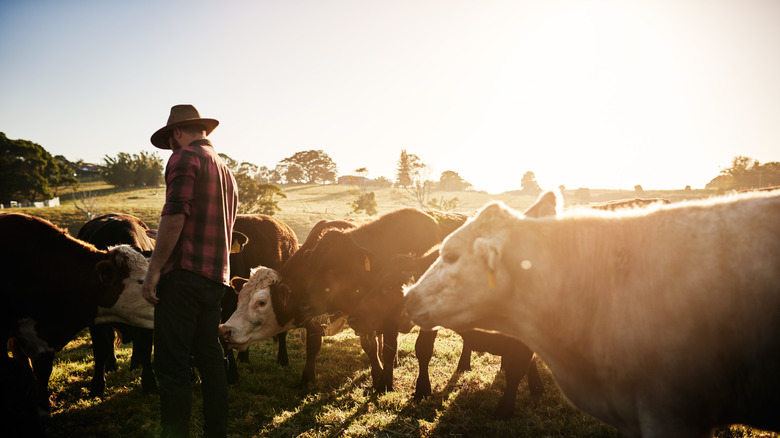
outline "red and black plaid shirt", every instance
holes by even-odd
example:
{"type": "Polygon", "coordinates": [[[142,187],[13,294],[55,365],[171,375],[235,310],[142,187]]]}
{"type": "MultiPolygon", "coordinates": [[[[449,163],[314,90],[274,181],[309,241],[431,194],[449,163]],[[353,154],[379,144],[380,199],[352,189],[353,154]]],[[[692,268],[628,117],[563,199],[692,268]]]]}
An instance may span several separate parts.
{"type": "Polygon", "coordinates": [[[161,215],[186,214],[182,232],[172,253],[162,270],[162,274],[177,269],[184,269],[225,284],[229,286],[229,254],[232,231],[236,215],[238,196],[235,179],[223,161],[214,150],[209,140],[204,139],[193,142],[189,145],[174,152],[168,161],[165,173],[166,187],[166,200],[161,215]]]}

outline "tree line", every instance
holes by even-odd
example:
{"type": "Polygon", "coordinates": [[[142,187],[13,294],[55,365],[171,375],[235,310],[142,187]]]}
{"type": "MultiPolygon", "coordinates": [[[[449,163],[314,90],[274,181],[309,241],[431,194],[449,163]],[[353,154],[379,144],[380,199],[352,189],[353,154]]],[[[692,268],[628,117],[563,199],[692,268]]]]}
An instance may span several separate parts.
{"type": "MultiPolygon", "coordinates": [[[[273,214],[278,208],[277,199],[286,197],[279,184],[316,184],[339,183],[357,186],[354,201],[350,203],[355,213],[364,212],[372,215],[377,205],[371,188],[393,186],[399,189],[396,195],[406,203],[426,208],[448,210],[457,207],[458,197],[446,199],[442,196],[436,199],[433,192],[456,192],[474,189],[472,184],[465,180],[455,171],[449,170],[440,173],[438,181],[431,178],[432,168],[417,156],[402,149],[395,168],[395,180],[384,177],[368,180],[366,168],[355,169],[354,174],[337,178],[338,170],[335,162],[322,150],[309,150],[298,152],[280,161],[273,169],[235,160],[224,154],[220,154],[236,178],[241,196],[241,212],[273,214]]],[[[91,167],[81,159],[73,163],[61,155],[53,156],[41,146],[31,141],[9,139],[0,131],[0,204],[10,201],[33,202],[58,196],[63,187],[70,187],[75,193],[78,189],[79,180],[90,174],[120,188],[158,186],[163,183],[164,160],[156,153],[141,152],[136,154],[120,153],[114,157],[106,155],[101,165],[91,167]]],[[[706,188],[720,191],[737,190],[780,185],[780,162],[771,162],[763,164],[749,157],[737,156],[732,160],[731,165],[707,184],[706,188]]],[[[520,184],[520,193],[536,196],[541,190],[532,171],[524,172],[520,184]]]]}

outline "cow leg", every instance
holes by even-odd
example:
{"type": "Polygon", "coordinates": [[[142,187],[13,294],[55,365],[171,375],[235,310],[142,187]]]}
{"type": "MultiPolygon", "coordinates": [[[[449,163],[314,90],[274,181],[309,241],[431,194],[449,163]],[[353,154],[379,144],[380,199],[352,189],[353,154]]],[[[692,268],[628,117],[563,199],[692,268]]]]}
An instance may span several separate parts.
{"type": "Polygon", "coordinates": [[[538,369],[536,358],[532,356],[532,358],[529,363],[527,374],[528,385],[531,396],[535,398],[539,398],[545,392],[544,385],[541,379],[538,369]]]}
{"type": "Polygon", "coordinates": [[[502,368],[505,372],[506,380],[506,386],[494,414],[498,419],[509,419],[513,414],[515,409],[517,390],[522,377],[526,374],[530,360],[533,354],[530,355],[522,354],[526,352],[513,352],[502,357],[502,368]]]}
{"type": "Polygon", "coordinates": [[[374,388],[379,388],[379,384],[381,380],[383,372],[382,365],[379,359],[379,352],[381,340],[375,333],[360,335],[361,346],[368,356],[370,364],[373,384],[374,388]]]}
{"type": "Polygon", "coordinates": [[[90,326],[89,330],[92,341],[92,345],[94,364],[93,378],[90,384],[90,397],[104,397],[106,381],[105,380],[105,373],[110,356],[115,355],[114,346],[114,342],[115,334],[113,328],[107,324],[100,324],[98,325],[90,326]]]}
{"type": "Polygon", "coordinates": [[[429,374],[429,364],[433,354],[434,343],[437,335],[437,330],[421,330],[418,335],[415,345],[415,353],[418,359],[419,371],[414,396],[415,400],[419,400],[430,395],[432,391],[429,374]]]}
{"type": "Polygon", "coordinates": [[[144,394],[157,393],[157,388],[156,377],[153,368],[151,360],[153,345],[153,329],[138,329],[133,344],[133,358],[137,358],[138,363],[141,367],[142,371],[141,377],[142,391],[144,394]]]}
{"type": "Polygon", "coordinates": [[[375,385],[376,391],[385,392],[393,391],[393,375],[394,367],[397,357],[398,332],[396,331],[389,330],[382,334],[384,343],[382,353],[383,372],[378,386],[375,385]]]}
{"type": "Polygon", "coordinates": [[[32,362],[33,371],[37,382],[37,399],[39,414],[46,417],[50,417],[50,407],[48,383],[52,371],[53,365],[54,353],[42,353],[32,362]]]}
{"type": "Polygon", "coordinates": [[[289,366],[289,361],[287,349],[287,332],[284,332],[274,336],[274,340],[278,342],[278,348],[277,363],[283,366],[289,366]]]}
{"type": "Polygon", "coordinates": [[[471,370],[470,362],[472,350],[471,343],[464,338],[463,343],[462,351],[460,356],[456,370],[456,373],[459,373],[471,370]]]}
{"type": "Polygon", "coordinates": [[[322,325],[311,320],[306,322],[305,327],[307,337],[306,338],[306,361],[301,381],[302,386],[304,387],[315,382],[316,378],[316,374],[315,370],[316,364],[316,358],[321,349],[324,332],[322,325]]]}
{"type": "Polygon", "coordinates": [[[227,378],[227,382],[230,384],[235,384],[239,378],[237,368],[236,359],[234,354],[232,350],[228,349],[223,345],[223,349],[225,356],[225,363],[227,378]]]}

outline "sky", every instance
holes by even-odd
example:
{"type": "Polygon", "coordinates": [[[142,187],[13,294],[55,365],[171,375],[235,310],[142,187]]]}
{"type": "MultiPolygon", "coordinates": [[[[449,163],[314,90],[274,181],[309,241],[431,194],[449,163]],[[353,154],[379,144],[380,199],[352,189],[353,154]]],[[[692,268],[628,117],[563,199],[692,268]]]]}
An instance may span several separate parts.
{"type": "MultiPolygon", "coordinates": [[[[148,141],[152,133],[166,124],[171,105],[193,103],[204,117],[217,118],[221,125],[210,135],[216,150],[238,160],[272,168],[283,159],[305,150],[324,150],[337,165],[340,176],[367,167],[368,176],[394,178],[402,149],[430,165],[430,178],[437,181],[443,171],[453,170],[477,189],[495,193],[518,189],[524,173],[531,170],[542,188],[659,189],[702,188],[739,155],[765,162],[780,160],[780,0],[471,0],[208,1],[132,0],[2,0],[0,8],[0,129],[8,138],[34,141],[52,154],[97,163],[121,153],[158,152],[148,141]]],[[[170,151],[158,151],[166,161],[170,151]]]]}

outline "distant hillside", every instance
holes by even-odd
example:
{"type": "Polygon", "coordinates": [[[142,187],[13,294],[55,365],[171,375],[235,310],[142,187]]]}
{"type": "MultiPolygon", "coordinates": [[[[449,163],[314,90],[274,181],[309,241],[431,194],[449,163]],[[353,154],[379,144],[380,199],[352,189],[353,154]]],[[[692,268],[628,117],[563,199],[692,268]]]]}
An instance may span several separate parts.
{"type": "MultiPolygon", "coordinates": [[[[303,241],[314,224],[323,219],[342,219],[352,217],[366,217],[366,214],[352,214],[350,204],[355,198],[355,185],[291,185],[282,187],[287,198],[279,200],[280,211],[276,216],[293,228],[299,239],[303,241]]],[[[105,186],[95,187],[85,185],[81,190],[88,193],[91,189],[100,214],[119,212],[137,215],[151,227],[156,227],[164,200],[165,187],[118,190],[106,190],[105,186]]],[[[455,212],[468,213],[480,208],[489,202],[499,200],[516,209],[523,210],[535,202],[536,196],[525,195],[518,191],[495,194],[472,191],[460,192],[432,192],[431,199],[448,201],[457,197],[458,201],[455,212]]],[[[42,208],[11,209],[3,211],[19,211],[48,219],[75,235],[86,220],[85,214],[77,210],[72,199],[67,199],[60,207],[42,208]]],[[[603,190],[590,190],[590,202],[598,202],[637,197],[652,198],[659,197],[668,199],[673,202],[710,196],[714,193],[706,190],[646,191],[640,197],[633,191],[603,190]]],[[[375,189],[378,215],[399,208],[420,206],[406,196],[404,189],[392,188],[375,189]]],[[[581,203],[573,190],[564,192],[565,205],[576,205],[581,203]]]]}

